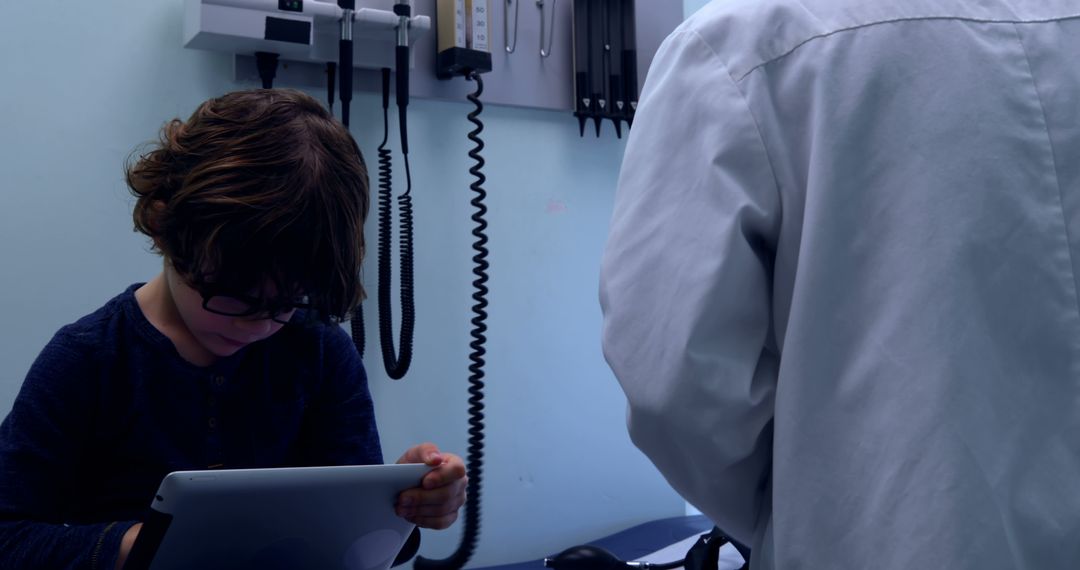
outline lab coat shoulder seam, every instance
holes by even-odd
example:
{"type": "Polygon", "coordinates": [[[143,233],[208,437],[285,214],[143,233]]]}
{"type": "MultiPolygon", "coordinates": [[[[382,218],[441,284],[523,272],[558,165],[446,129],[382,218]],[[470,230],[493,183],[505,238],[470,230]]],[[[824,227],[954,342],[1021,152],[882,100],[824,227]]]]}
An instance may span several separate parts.
{"type": "Polygon", "coordinates": [[[738,94],[743,103],[747,115],[753,124],[761,149],[769,168],[773,186],[774,197],[778,209],[775,222],[779,225],[779,220],[783,219],[783,201],[781,197],[779,180],[773,158],[768,149],[760,123],[740,84],[731,73],[730,68],[721,56],[708,41],[695,30],[685,31],[702,43],[716,59],[719,65],[723,67],[724,73],[738,94]]]}
{"type": "Polygon", "coordinates": [[[739,76],[736,81],[741,82],[756,71],[768,65],[783,59],[791,55],[802,47],[812,42],[843,33],[856,31],[867,28],[891,24],[925,21],[942,21],[951,20],[982,24],[1010,24],[1014,25],[1046,23],[1080,19],[1080,14],[1052,18],[1023,20],[1013,19],[997,19],[954,16],[932,16],[899,18],[867,22],[856,25],[828,31],[811,36],[798,42],[792,47],[780,54],[767,58],[753,66],[739,76]]]}

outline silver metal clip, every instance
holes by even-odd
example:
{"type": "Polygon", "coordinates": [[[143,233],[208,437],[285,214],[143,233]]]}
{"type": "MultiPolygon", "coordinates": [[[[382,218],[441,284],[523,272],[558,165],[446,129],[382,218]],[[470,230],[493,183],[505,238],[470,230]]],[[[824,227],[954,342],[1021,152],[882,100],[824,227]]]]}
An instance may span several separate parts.
{"type": "Polygon", "coordinates": [[[342,12],[342,17],[340,21],[341,27],[341,35],[340,39],[350,41],[353,39],[353,27],[354,11],[350,9],[344,9],[342,12]]]}
{"type": "Polygon", "coordinates": [[[540,33],[540,53],[541,57],[545,58],[550,56],[552,49],[554,34],[556,10],[556,0],[551,0],[551,27],[550,32],[545,32],[546,26],[546,20],[544,12],[545,0],[536,0],[536,4],[540,13],[541,22],[540,33]],[[547,46],[545,49],[545,36],[547,36],[547,46]]]}
{"type": "Polygon", "coordinates": [[[518,0],[515,5],[513,0],[506,0],[506,7],[504,10],[504,47],[507,53],[513,53],[516,48],[518,29],[518,14],[521,0],[518,0]],[[509,9],[511,4],[514,4],[514,13],[513,39],[511,43],[509,33],[509,9]]]}

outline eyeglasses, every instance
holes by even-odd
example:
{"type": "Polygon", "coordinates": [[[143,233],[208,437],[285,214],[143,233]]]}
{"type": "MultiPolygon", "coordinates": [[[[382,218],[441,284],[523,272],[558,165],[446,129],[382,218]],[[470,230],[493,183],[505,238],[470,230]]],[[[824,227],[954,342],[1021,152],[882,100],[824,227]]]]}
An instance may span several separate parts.
{"type": "Polygon", "coordinates": [[[311,307],[309,298],[305,295],[286,300],[265,300],[241,294],[210,291],[202,294],[203,300],[203,307],[206,311],[224,316],[268,318],[278,323],[287,324],[297,309],[307,309],[311,307]]]}

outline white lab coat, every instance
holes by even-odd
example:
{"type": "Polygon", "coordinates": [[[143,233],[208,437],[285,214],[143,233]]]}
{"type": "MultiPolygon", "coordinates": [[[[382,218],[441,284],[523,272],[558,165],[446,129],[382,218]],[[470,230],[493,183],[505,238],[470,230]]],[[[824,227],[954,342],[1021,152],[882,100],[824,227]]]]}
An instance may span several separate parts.
{"type": "Polygon", "coordinates": [[[1080,2],[1052,0],[719,0],[700,10],[666,40],[651,66],[626,151],[601,277],[604,353],[626,394],[630,436],[679,492],[730,534],[754,548],[753,570],[1080,569],[1080,97],[1080,2]]]}

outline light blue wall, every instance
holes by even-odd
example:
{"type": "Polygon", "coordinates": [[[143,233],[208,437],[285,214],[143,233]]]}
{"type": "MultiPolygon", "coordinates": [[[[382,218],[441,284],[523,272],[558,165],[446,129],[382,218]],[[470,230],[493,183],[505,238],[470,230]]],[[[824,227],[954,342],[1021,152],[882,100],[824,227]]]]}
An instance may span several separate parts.
{"type": "Polygon", "coordinates": [[[684,14],[688,16],[695,12],[702,7],[710,2],[710,0],[683,0],[684,10],[684,14]]]}
{"type": "MultiPolygon", "coordinates": [[[[624,400],[600,353],[597,273],[623,147],[606,126],[604,139],[578,138],[576,122],[569,114],[491,107],[484,111],[492,260],[488,356],[487,447],[481,540],[473,566],[535,558],[649,519],[682,514],[684,504],[629,442],[624,426],[624,400]]],[[[0,278],[0,413],[7,411],[32,360],[57,328],[92,310],[131,283],[151,278],[161,267],[141,237],[131,231],[130,200],[122,179],[122,162],[137,144],[152,140],[164,119],[188,116],[202,99],[247,86],[233,83],[230,57],[180,48],[181,2],[120,1],[97,3],[39,0],[9,3],[0,22],[0,278]]],[[[386,456],[391,461],[410,444],[428,440],[464,455],[470,276],[469,259],[467,103],[413,101],[410,118],[417,224],[417,346],[413,370],[403,382],[391,382],[381,371],[373,309],[368,303],[369,366],[386,456]]],[[[354,102],[354,131],[371,165],[382,128],[376,98],[362,93],[354,102]]],[[[444,533],[427,533],[422,554],[436,558],[449,554],[457,544],[461,524],[444,533]]],[[[374,257],[366,268],[368,289],[374,292],[374,257]]],[[[702,3],[684,0],[688,13],[702,3]]],[[[375,234],[369,226],[370,251],[374,252],[375,234]]]]}

